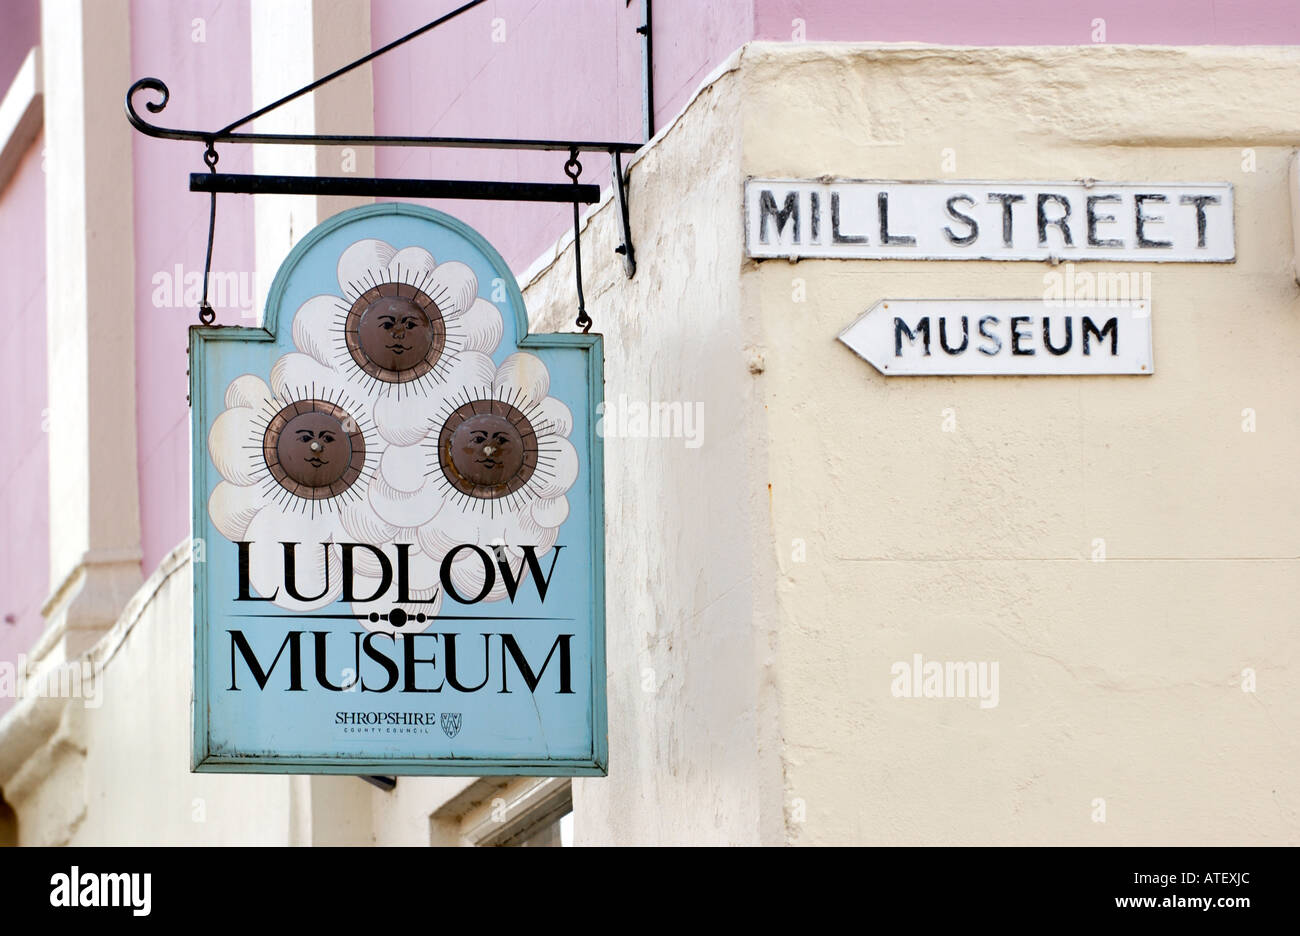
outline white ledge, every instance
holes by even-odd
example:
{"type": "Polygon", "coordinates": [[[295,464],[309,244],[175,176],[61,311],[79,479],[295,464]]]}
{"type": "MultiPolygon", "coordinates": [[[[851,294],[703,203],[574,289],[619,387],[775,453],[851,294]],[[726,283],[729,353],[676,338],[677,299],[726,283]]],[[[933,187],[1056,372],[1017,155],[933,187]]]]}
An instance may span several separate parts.
{"type": "Polygon", "coordinates": [[[0,191],[5,188],[23,157],[43,126],[43,98],[42,65],[39,47],[32,47],[0,102],[0,191]]]}

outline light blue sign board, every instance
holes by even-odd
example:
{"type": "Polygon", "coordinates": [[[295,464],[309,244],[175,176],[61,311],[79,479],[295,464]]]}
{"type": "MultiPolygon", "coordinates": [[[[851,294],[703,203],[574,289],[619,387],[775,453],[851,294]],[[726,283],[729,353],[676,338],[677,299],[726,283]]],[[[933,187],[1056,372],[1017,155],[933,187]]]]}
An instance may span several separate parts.
{"type": "Polygon", "coordinates": [[[193,327],[190,340],[194,537],[194,675],[192,768],[202,772],[478,775],[604,775],[607,767],[604,632],[603,461],[595,408],[603,393],[601,337],[576,334],[528,335],[524,301],[508,265],[480,234],[446,214],[405,204],[379,204],[346,211],[317,226],[288,256],[273,282],[262,328],[193,327]]]}

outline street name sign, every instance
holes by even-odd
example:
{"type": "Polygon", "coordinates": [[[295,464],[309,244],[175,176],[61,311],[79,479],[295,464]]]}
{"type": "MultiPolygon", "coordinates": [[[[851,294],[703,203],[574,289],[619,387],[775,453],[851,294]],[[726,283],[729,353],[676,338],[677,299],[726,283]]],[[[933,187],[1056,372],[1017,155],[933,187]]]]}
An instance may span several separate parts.
{"type": "Polygon", "coordinates": [[[886,376],[983,375],[1150,375],[1153,371],[1150,300],[1085,302],[1073,304],[1037,299],[887,299],[876,303],[839,335],[839,340],[886,376]]]}
{"type": "Polygon", "coordinates": [[[1093,260],[1147,262],[1230,262],[1235,259],[1233,186],[1228,183],[1065,182],[792,180],[754,178],[745,183],[746,245],[751,258],[823,258],[892,260],[1093,260]]]}

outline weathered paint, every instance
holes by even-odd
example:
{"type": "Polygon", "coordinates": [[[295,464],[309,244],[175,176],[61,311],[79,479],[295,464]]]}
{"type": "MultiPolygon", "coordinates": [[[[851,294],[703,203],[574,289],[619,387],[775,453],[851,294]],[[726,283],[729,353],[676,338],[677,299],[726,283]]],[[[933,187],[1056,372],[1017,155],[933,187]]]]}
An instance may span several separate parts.
{"type": "MultiPolygon", "coordinates": [[[[48,464],[47,417],[45,301],[44,178],[41,163],[44,138],[38,137],[27,151],[8,186],[0,192],[0,257],[6,272],[0,279],[0,311],[7,337],[0,344],[0,400],[7,415],[8,438],[0,450],[0,567],[0,660],[15,661],[35,643],[45,625],[41,613],[48,589],[48,464]]],[[[13,704],[13,698],[0,697],[0,714],[13,704]]]]}

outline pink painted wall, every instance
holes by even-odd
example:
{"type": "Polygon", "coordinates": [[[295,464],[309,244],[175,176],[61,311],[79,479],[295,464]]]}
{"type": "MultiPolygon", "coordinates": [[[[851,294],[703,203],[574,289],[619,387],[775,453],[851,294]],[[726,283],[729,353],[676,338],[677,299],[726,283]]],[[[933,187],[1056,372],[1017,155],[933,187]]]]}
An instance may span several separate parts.
{"type": "MultiPolygon", "coordinates": [[[[4,444],[0,446],[0,661],[13,662],[34,643],[44,627],[40,609],[48,592],[48,439],[44,422],[47,399],[45,273],[44,177],[41,164],[42,135],[32,144],[8,185],[0,193],[0,423],[5,427],[4,444]]],[[[14,699],[0,696],[0,713],[12,705],[14,699]]]]}
{"type": "Polygon", "coordinates": [[[0,89],[7,89],[14,76],[31,48],[40,43],[40,0],[6,0],[0,13],[0,89]]]}
{"type": "MultiPolygon", "coordinates": [[[[187,362],[188,327],[197,321],[196,303],[186,299],[186,278],[202,276],[208,219],[208,196],[188,191],[189,173],[204,170],[201,145],[160,140],[133,134],[135,228],[137,445],[144,576],[151,574],[163,556],[190,533],[190,458],[187,362]]],[[[196,128],[221,126],[252,110],[248,3],[217,0],[132,0],[132,76],[157,76],[166,82],[172,94],[167,108],[151,120],[165,126],[196,128]]],[[[253,219],[251,198],[226,195],[219,200],[212,270],[239,274],[251,301],[253,293],[253,219]]],[[[222,171],[252,172],[252,158],[248,147],[218,147],[222,171]]],[[[214,301],[220,324],[252,324],[242,317],[237,296],[220,305],[214,301]]]]}
{"type": "Polygon", "coordinates": [[[785,41],[792,40],[796,19],[803,19],[806,40],[907,41],[960,45],[1085,45],[1093,42],[1094,20],[1105,20],[1105,42],[1115,44],[1197,45],[1300,44],[1300,5],[1293,0],[977,0],[766,0],[754,0],[756,39],[785,41]]]}
{"type": "MultiPolygon", "coordinates": [[[[736,49],[754,37],[754,8],[759,0],[725,0],[718,2],[701,3],[696,0],[656,0],[653,4],[653,53],[655,78],[656,132],[684,107],[703,80],[736,49]]],[[[638,74],[637,84],[619,91],[639,101],[643,88],[638,74]]],[[[640,0],[633,0],[632,8],[639,12],[640,0]]]]}
{"type": "MultiPolygon", "coordinates": [[[[642,137],[640,37],[634,31],[640,23],[639,2],[627,8],[623,2],[496,0],[471,11],[374,63],[376,133],[640,141],[642,137]]],[[[382,176],[568,182],[562,168],[568,154],[469,150],[419,151],[407,148],[390,148],[376,153],[376,174],[382,176]]],[[[572,226],[571,206],[522,203],[429,201],[429,205],[459,217],[482,232],[518,271],[572,226]]],[[[389,0],[372,5],[372,43],[380,46],[430,20],[453,4],[389,0]]],[[[608,157],[583,155],[583,181],[609,186],[608,157]]]]}

